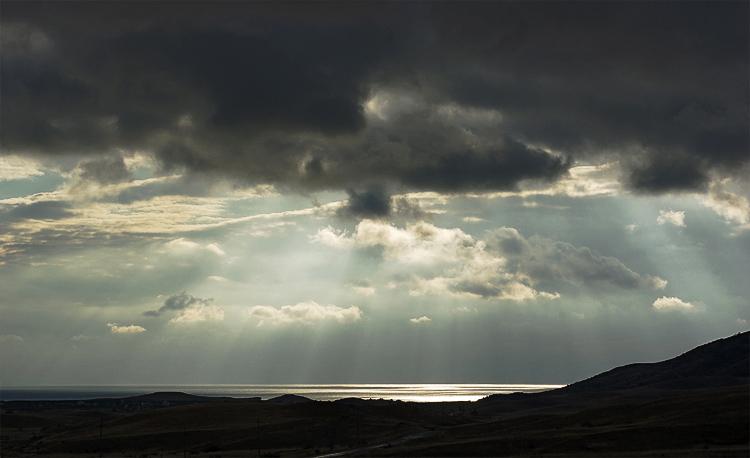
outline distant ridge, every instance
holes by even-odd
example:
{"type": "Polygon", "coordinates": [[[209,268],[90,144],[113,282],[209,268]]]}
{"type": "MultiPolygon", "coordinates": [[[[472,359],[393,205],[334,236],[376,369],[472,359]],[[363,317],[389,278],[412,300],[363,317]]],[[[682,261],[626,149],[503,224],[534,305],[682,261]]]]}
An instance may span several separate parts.
{"type": "Polygon", "coordinates": [[[621,366],[584,380],[553,391],[560,394],[623,390],[647,386],[666,389],[704,389],[729,387],[748,384],[750,375],[750,330],[736,335],[707,343],[671,359],[654,363],[638,363],[621,366]]]}
{"type": "Polygon", "coordinates": [[[215,397],[194,395],[181,392],[155,392],[153,393],[122,398],[119,398],[126,401],[147,402],[172,402],[189,403],[214,402],[233,399],[228,397],[215,397]]]}
{"type": "Polygon", "coordinates": [[[306,397],[301,396],[292,394],[285,394],[283,395],[266,400],[265,402],[277,404],[295,404],[308,402],[312,402],[312,400],[306,397]]]}

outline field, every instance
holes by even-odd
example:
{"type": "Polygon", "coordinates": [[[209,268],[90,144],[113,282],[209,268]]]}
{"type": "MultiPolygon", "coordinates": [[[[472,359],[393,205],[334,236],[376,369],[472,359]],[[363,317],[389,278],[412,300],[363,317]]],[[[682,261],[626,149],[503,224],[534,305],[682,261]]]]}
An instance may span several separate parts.
{"type": "MultiPolygon", "coordinates": [[[[79,404],[77,409],[39,409],[32,411],[3,411],[2,420],[2,456],[91,457],[103,456],[116,457],[290,457],[311,456],[383,444],[421,432],[428,433],[422,438],[359,452],[361,456],[749,456],[748,389],[741,388],[697,393],[665,399],[592,408],[571,414],[530,415],[505,419],[477,413],[483,402],[421,404],[400,402],[347,400],[336,402],[298,402],[287,404],[264,401],[225,400],[136,412],[118,412],[79,404]]],[[[538,400],[529,396],[530,406],[538,404],[538,400]]]]}

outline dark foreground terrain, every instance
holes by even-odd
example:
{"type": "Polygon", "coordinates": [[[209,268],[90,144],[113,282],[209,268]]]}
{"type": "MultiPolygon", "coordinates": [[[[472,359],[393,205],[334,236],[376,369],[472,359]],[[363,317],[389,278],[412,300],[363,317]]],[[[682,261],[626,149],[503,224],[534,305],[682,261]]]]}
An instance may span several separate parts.
{"type": "Polygon", "coordinates": [[[660,363],[636,364],[620,367],[561,389],[535,394],[494,395],[475,402],[425,404],[347,399],[334,402],[317,402],[296,396],[285,396],[267,401],[201,397],[178,393],[160,393],[124,399],[105,399],[85,401],[3,402],[0,423],[0,452],[2,456],[85,457],[247,457],[302,457],[354,450],[357,456],[704,456],[750,457],[749,332],[700,346],[680,356],[660,363]]]}

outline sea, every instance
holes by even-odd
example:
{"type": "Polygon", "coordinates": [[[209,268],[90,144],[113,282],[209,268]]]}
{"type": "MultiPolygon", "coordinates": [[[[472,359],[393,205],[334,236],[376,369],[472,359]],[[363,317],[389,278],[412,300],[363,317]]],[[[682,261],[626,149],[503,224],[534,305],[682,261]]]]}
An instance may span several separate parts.
{"type": "Polygon", "coordinates": [[[506,394],[518,392],[529,393],[541,392],[561,387],[565,385],[513,384],[311,384],[257,385],[228,384],[224,385],[146,385],[52,386],[0,387],[0,401],[21,400],[82,400],[104,398],[120,398],[160,392],[182,392],[194,395],[217,397],[248,398],[259,397],[264,400],[287,394],[293,394],[320,401],[330,401],[347,398],[398,400],[408,402],[432,402],[475,401],[493,394],[506,394]]]}

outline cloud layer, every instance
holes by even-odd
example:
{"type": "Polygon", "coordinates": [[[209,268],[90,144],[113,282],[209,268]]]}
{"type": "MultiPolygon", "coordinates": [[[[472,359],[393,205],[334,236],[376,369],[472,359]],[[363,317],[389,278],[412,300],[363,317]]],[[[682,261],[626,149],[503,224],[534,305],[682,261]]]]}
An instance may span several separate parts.
{"type": "Polygon", "coordinates": [[[104,185],[131,179],[121,160],[109,155],[118,151],[145,151],[157,158],[164,170],[182,168],[305,189],[352,189],[352,211],[374,212],[362,187],[365,183],[395,183],[416,190],[449,192],[509,190],[528,180],[552,182],[565,177],[574,161],[618,157],[627,169],[622,181],[638,191],[655,193],[705,190],[712,174],[740,176],[748,166],[748,5],[742,2],[654,3],[413,3],[391,4],[361,3],[316,11],[318,4],[192,3],[189,9],[173,4],[76,3],[3,3],[2,114],[1,130],[4,153],[108,154],[81,164],[81,177],[104,185]]]}

